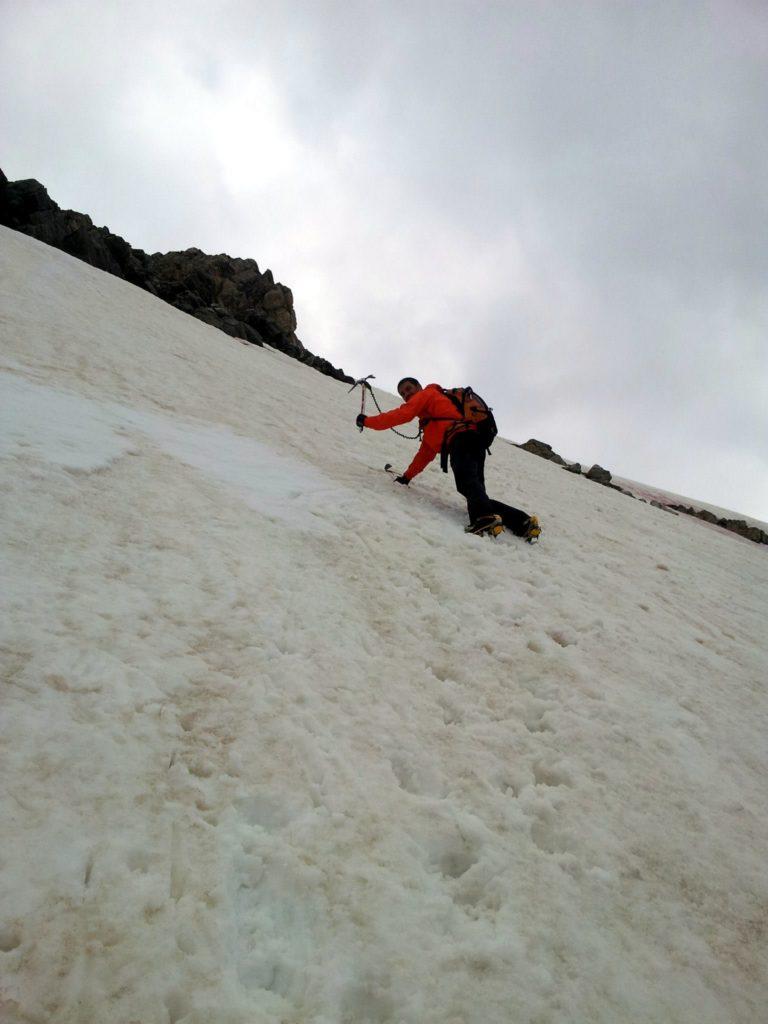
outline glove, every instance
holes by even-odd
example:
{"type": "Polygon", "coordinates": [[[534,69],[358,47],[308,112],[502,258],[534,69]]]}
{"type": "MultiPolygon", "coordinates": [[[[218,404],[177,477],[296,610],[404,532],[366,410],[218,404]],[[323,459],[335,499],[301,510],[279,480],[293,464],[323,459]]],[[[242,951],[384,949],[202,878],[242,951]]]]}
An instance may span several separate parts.
{"type": "Polygon", "coordinates": [[[361,429],[365,426],[366,417],[363,413],[359,413],[356,418],[356,426],[361,429]]]}
{"type": "Polygon", "coordinates": [[[396,482],[400,484],[407,485],[411,482],[409,479],[403,475],[402,475],[395,478],[394,482],[396,482]]]}

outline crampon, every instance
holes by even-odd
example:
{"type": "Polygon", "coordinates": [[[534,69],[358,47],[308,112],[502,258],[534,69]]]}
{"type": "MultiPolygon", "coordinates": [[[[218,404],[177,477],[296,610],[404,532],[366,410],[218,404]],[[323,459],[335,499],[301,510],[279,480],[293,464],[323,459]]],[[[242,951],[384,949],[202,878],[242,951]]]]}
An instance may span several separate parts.
{"type": "Polygon", "coordinates": [[[465,532],[483,536],[497,537],[504,531],[504,527],[501,516],[496,514],[479,517],[479,518],[465,527],[465,532]]]}

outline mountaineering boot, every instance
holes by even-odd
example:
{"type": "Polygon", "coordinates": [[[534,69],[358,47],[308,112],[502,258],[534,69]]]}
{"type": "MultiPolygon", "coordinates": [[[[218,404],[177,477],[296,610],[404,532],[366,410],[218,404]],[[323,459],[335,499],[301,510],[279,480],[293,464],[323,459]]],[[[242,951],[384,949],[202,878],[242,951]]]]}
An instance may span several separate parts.
{"type": "Polygon", "coordinates": [[[490,514],[480,517],[465,527],[465,532],[477,535],[488,535],[494,537],[500,535],[504,530],[504,528],[501,516],[496,514],[490,514]]]}
{"type": "Polygon", "coordinates": [[[538,519],[535,515],[531,515],[525,525],[525,529],[521,536],[529,543],[537,542],[541,534],[541,530],[538,519]]]}

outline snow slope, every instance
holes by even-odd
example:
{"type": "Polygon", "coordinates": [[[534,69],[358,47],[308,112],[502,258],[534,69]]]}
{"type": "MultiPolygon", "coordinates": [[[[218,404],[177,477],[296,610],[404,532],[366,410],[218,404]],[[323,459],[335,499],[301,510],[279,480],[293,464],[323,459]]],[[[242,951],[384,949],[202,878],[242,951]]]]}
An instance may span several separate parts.
{"type": "Polygon", "coordinates": [[[2,590],[2,901],[0,905],[0,1020],[65,1024],[378,1024],[753,1023],[764,1018],[768,987],[767,777],[768,558],[763,548],[629,499],[499,441],[487,467],[490,492],[540,515],[545,530],[539,546],[464,536],[461,501],[434,465],[408,489],[393,485],[381,466],[407,464],[414,443],[353,427],[360,399],[340,384],[274,352],[246,347],[131,286],[4,228],[0,234],[3,581],[2,590]]]}

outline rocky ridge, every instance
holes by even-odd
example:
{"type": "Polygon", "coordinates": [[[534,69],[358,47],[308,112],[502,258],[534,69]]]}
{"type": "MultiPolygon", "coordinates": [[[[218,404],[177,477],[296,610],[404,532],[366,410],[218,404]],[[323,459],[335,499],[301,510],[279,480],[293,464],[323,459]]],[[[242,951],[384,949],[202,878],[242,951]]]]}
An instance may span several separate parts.
{"type": "MultiPolygon", "coordinates": [[[[632,498],[646,503],[646,499],[634,494],[630,491],[612,482],[612,473],[596,464],[583,474],[580,463],[568,463],[545,442],[531,438],[526,442],[515,446],[560,466],[567,471],[583,475],[588,479],[618,491],[632,498]]],[[[735,533],[756,543],[768,544],[768,533],[756,526],[750,525],[744,520],[719,517],[708,510],[680,504],[665,503],[652,499],[651,505],[675,515],[681,513],[692,516],[735,533]]]]}
{"type": "Polygon", "coordinates": [[[149,254],[133,247],[106,227],[96,227],[88,215],[70,210],[62,210],[50,197],[45,187],[33,179],[10,182],[0,169],[0,224],[29,235],[154,294],[181,310],[243,341],[260,346],[265,343],[338,380],[353,383],[353,379],[325,359],[310,352],[296,336],[297,321],[291,289],[275,280],[270,270],[261,271],[255,260],[231,257],[225,254],[209,255],[196,248],[175,252],[149,254]]]}

